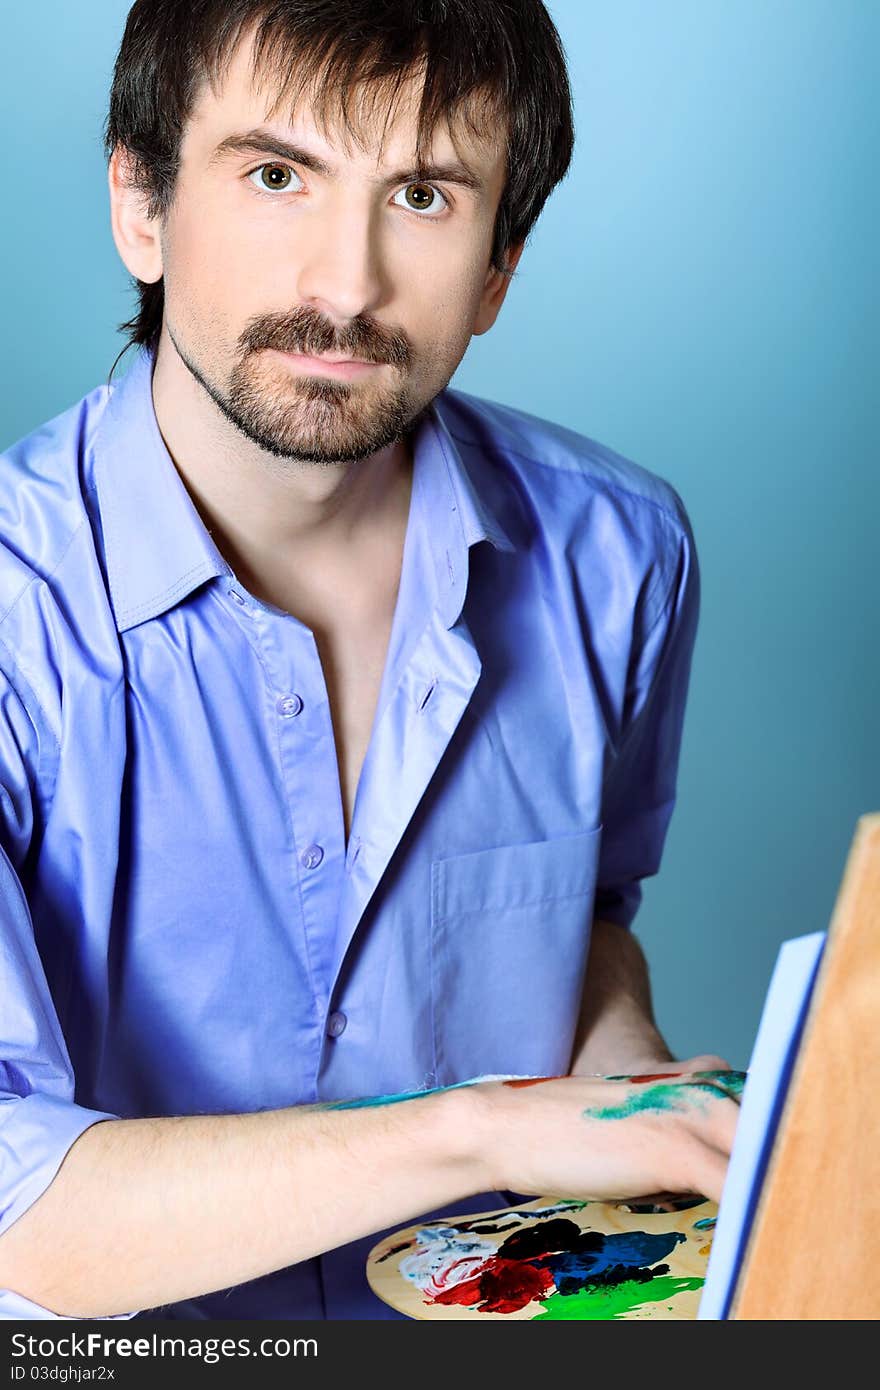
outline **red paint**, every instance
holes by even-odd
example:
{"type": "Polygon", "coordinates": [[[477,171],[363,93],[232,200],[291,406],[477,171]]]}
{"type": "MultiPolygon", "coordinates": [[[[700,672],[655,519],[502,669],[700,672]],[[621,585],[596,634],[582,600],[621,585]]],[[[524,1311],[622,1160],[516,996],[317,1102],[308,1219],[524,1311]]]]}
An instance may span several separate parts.
{"type": "Polygon", "coordinates": [[[557,1079],[565,1079],[559,1076],[551,1076],[549,1077],[523,1078],[505,1080],[502,1084],[514,1088],[531,1086],[557,1079]]]}
{"type": "Polygon", "coordinates": [[[437,1295],[434,1301],[446,1305],[479,1306],[479,1311],[506,1314],[518,1311],[534,1300],[544,1297],[555,1285],[550,1271],[523,1261],[494,1259],[488,1268],[477,1277],[450,1288],[437,1295]]]}
{"type": "Polygon", "coordinates": [[[450,1305],[473,1306],[479,1302],[482,1296],[480,1289],[480,1277],[460,1282],[433,1295],[433,1302],[449,1306],[450,1305]]]}
{"type": "Polygon", "coordinates": [[[688,1073],[674,1073],[645,1074],[629,1076],[630,1083],[645,1083],[673,1079],[681,1081],[688,1073]]]}

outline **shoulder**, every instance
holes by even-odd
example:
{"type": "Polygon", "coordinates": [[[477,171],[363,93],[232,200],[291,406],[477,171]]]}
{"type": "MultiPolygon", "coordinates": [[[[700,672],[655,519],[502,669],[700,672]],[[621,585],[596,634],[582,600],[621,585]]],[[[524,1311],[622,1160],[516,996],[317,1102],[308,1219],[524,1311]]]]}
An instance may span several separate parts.
{"type": "Polygon", "coordinates": [[[512,482],[541,525],[578,529],[589,515],[604,514],[670,543],[692,542],[690,522],[681,497],[669,482],[586,435],[514,408],[449,389],[440,398],[440,414],[457,445],[467,453],[470,464],[485,473],[501,473],[512,482]]]}
{"type": "Polygon", "coordinates": [[[0,627],[24,593],[33,583],[49,585],[82,532],[88,530],[88,498],[92,487],[90,443],[102,417],[109,394],[106,385],[94,390],[73,406],[0,453],[0,627]]]}
{"type": "Polygon", "coordinates": [[[36,705],[60,742],[62,691],[68,676],[75,672],[78,682],[89,668],[97,633],[106,626],[103,583],[95,536],[97,510],[92,493],[92,442],[105,410],[109,388],[101,387],[0,454],[0,667],[32,712],[36,705]]]}

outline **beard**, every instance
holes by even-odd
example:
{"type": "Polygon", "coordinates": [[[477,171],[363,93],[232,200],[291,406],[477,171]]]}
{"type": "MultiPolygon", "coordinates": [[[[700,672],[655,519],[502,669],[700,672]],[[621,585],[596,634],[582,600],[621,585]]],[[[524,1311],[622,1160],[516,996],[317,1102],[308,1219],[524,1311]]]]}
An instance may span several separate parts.
{"type": "Polygon", "coordinates": [[[168,331],[179,357],[229,422],[263,451],[283,459],[328,464],[366,459],[400,439],[429,402],[413,402],[406,377],[414,354],[406,334],[383,326],[367,315],[359,316],[340,328],[313,309],[302,306],[287,315],[264,315],[251,319],[237,341],[237,358],[225,388],[217,387],[168,331]],[[334,353],[393,367],[391,383],[351,383],[318,376],[294,375],[283,369],[273,372],[271,360],[262,355],[265,349],[310,355],[334,353]]]}

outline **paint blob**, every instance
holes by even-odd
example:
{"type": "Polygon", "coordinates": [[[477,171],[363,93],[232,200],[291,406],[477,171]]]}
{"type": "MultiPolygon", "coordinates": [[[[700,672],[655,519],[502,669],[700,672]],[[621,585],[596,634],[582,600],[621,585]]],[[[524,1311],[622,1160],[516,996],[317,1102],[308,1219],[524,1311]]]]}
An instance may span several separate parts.
{"type": "Polygon", "coordinates": [[[573,1296],[553,1295],[543,1302],[543,1310],[531,1320],[617,1320],[631,1317],[652,1304],[665,1302],[684,1292],[700,1289],[704,1281],[695,1277],[675,1277],[659,1271],[649,1282],[623,1279],[619,1282],[601,1287],[586,1287],[573,1296]]]}

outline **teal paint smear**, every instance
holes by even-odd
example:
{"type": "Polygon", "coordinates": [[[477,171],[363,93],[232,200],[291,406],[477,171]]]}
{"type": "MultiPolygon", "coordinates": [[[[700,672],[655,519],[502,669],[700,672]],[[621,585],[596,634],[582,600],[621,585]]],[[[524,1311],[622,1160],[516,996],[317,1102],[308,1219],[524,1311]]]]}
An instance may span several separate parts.
{"type": "Polygon", "coordinates": [[[694,1223],[694,1229],[699,1230],[709,1230],[714,1228],[717,1222],[716,1216],[711,1218],[704,1218],[694,1223]]]}
{"type": "Polygon", "coordinates": [[[340,1101],[323,1103],[315,1107],[324,1110],[344,1110],[375,1107],[388,1105],[436,1094],[475,1083],[464,1082],[448,1086],[417,1091],[340,1101]]]}
{"type": "Polygon", "coordinates": [[[701,1288],[705,1281],[700,1277],[658,1276],[647,1283],[631,1280],[625,1281],[611,1288],[586,1288],[573,1295],[553,1294],[541,1301],[544,1312],[536,1315],[531,1321],[550,1320],[621,1320],[647,1305],[666,1301],[681,1293],[701,1288]]]}
{"type": "Polygon", "coordinates": [[[694,1077],[704,1079],[727,1094],[733,1099],[739,1100],[742,1094],[747,1077],[747,1072],[719,1070],[717,1071],[696,1072],[692,1074],[694,1077]]]}
{"type": "Polygon", "coordinates": [[[623,1119],[642,1112],[685,1112],[688,1108],[688,1097],[695,1091],[705,1098],[716,1098],[721,1095],[733,1100],[738,1104],[747,1074],[738,1072],[713,1071],[695,1074],[678,1082],[666,1081],[642,1086],[637,1083],[633,1093],[619,1105],[587,1108],[583,1113],[585,1118],[606,1119],[623,1119]]]}
{"type": "Polygon", "coordinates": [[[621,1104],[602,1107],[589,1107],[582,1112],[585,1118],[605,1120],[614,1120],[623,1119],[642,1112],[652,1112],[656,1113],[673,1112],[685,1113],[689,1107],[683,1095],[687,1088],[679,1084],[661,1083],[637,1090],[621,1104]]]}
{"type": "Polygon", "coordinates": [[[461,1082],[439,1087],[407,1092],[337,1101],[320,1103],[310,1108],[324,1110],[344,1110],[382,1106],[438,1094],[486,1082],[512,1078],[492,1076],[474,1077],[461,1082]]]}

